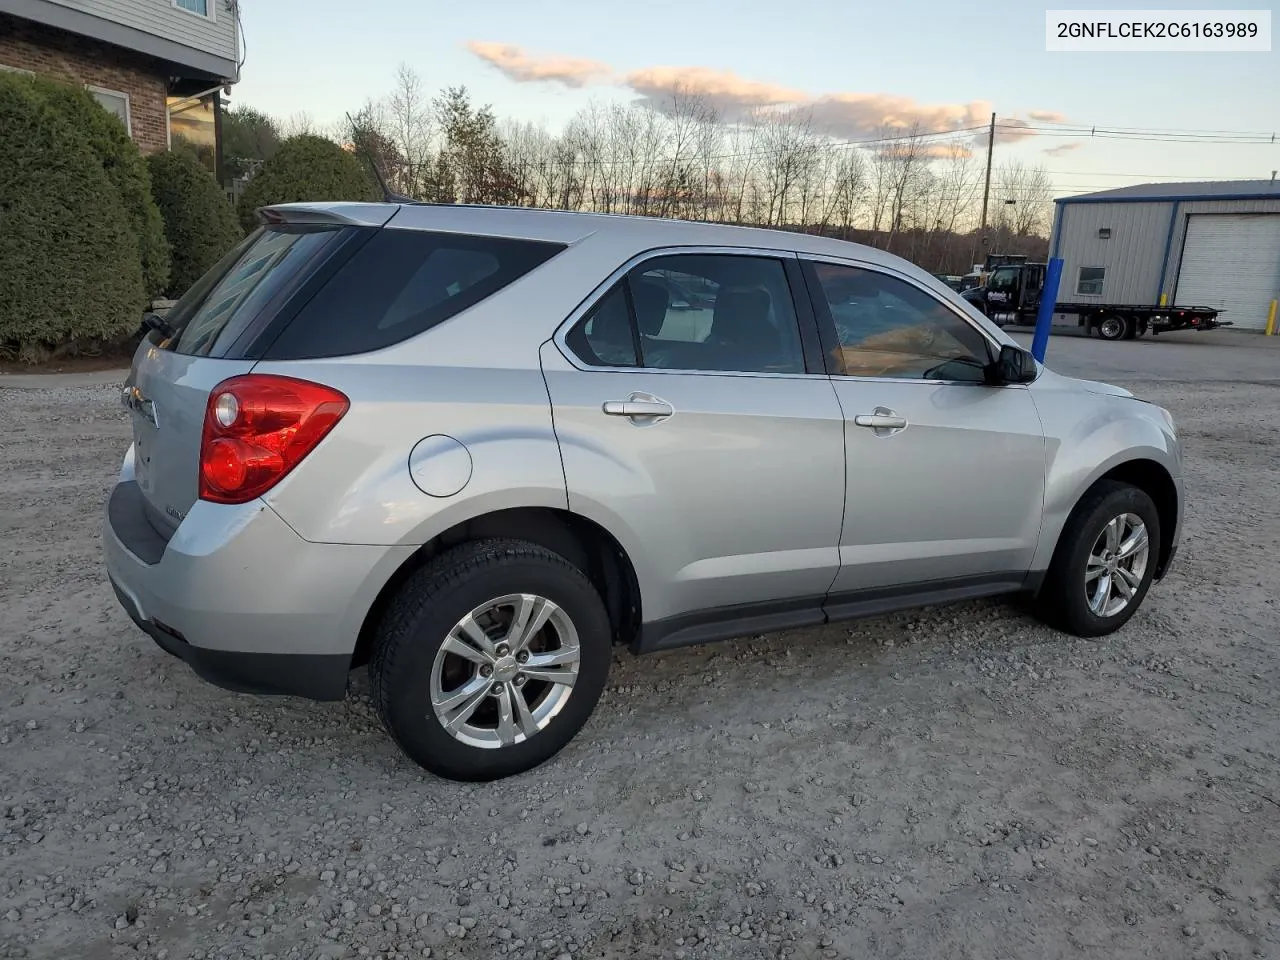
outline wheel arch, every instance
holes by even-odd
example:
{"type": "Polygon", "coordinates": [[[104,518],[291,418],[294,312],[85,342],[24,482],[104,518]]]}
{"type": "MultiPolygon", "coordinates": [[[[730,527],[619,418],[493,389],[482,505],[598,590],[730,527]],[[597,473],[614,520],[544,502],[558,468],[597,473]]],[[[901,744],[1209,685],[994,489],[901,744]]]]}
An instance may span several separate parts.
{"type": "Polygon", "coordinates": [[[1155,503],[1160,522],[1160,541],[1155,572],[1156,580],[1162,577],[1172,557],[1177,538],[1178,526],[1181,520],[1179,513],[1179,496],[1176,482],[1167,468],[1157,461],[1145,457],[1121,462],[1111,468],[1090,485],[1090,489],[1100,481],[1109,480],[1127,483],[1144,491],[1155,503]]]}
{"type": "Polygon", "coordinates": [[[630,643],[638,630],[641,619],[641,592],[632,560],[615,536],[595,521],[565,509],[539,506],[498,509],[462,520],[425,542],[397,567],[378,592],[359,628],[351,664],[353,668],[368,663],[377,628],[385,610],[402,585],[416,570],[446,550],[466,542],[492,537],[523,540],[537,544],[563,556],[586,574],[602,597],[613,626],[615,643],[630,643]]]}
{"type": "Polygon", "coordinates": [[[1155,579],[1159,580],[1164,574],[1173,556],[1178,539],[1178,529],[1181,522],[1178,484],[1167,466],[1154,457],[1138,454],[1102,465],[1081,487],[1053,532],[1053,548],[1046,560],[1051,560],[1062,546],[1061,538],[1068,521],[1088,494],[1102,481],[1116,481],[1130,484],[1144,491],[1154,501],[1160,521],[1160,542],[1158,546],[1155,579]]]}

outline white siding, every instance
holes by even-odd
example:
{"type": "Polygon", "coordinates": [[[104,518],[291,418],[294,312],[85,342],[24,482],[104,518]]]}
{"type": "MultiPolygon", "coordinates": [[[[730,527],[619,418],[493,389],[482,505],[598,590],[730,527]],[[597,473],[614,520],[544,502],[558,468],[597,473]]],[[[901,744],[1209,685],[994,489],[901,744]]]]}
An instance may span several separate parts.
{"type": "Polygon", "coordinates": [[[1176,304],[1188,306],[1211,306],[1223,311],[1223,319],[1242,329],[1264,330],[1271,301],[1280,296],[1280,214],[1199,214],[1191,217],[1187,225],[1176,291],[1176,304]]]}
{"type": "Polygon", "coordinates": [[[1157,302],[1160,275],[1172,204],[1167,202],[1121,202],[1117,203],[1059,203],[1058,222],[1050,248],[1052,255],[1064,259],[1062,279],[1058,297],[1059,301],[1107,304],[1153,304],[1157,302]],[[1102,292],[1097,295],[1080,295],[1075,291],[1080,267],[1104,267],[1106,272],[1102,292]],[[1098,235],[1103,227],[1111,231],[1106,240],[1098,235]]]}
{"type": "Polygon", "coordinates": [[[235,16],[224,0],[209,0],[210,18],[175,7],[171,0],[50,0],[60,6],[95,16],[163,38],[230,61],[237,61],[237,28],[235,16]]]}

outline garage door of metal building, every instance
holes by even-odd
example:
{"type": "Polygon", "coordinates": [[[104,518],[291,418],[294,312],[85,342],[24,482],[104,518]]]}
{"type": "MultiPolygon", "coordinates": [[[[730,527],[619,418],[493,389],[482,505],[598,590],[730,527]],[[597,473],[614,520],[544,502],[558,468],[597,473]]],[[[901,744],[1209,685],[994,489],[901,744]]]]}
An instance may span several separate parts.
{"type": "Polygon", "coordinates": [[[1185,306],[1209,306],[1224,310],[1222,320],[1231,322],[1235,328],[1265,329],[1271,299],[1280,297],[1280,214],[1197,214],[1189,217],[1176,292],[1176,303],[1185,306]]]}

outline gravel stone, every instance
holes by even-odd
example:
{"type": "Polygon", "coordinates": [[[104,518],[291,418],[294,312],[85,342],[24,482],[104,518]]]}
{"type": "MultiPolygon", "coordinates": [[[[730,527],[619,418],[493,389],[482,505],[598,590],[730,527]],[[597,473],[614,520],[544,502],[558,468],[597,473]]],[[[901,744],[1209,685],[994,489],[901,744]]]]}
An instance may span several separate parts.
{"type": "Polygon", "coordinates": [[[333,705],[239,695],[210,686],[130,624],[102,575],[101,512],[128,440],[117,386],[0,389],[0,509],[7,547],[0,570],[0,960],[60,960],[71,957],[309,960],[501,957],[505,960],[669,956],[690,960],[872,956],[1026,956],[1029,930],[1042,954],[1103,953],[1111,960],[1186,956],[1193,937],[1205,956],[1263,956],[1280,923],[1272,842],[1280,775],[1274,560],[1280,549],[1274,478],[1280,474],[1279,353],[1266,338],[1192,334],[1117,343],[1054,336],[1048,362],[1071,375],[1102,376],[1172,410],[1185,439],[1188,515],[1177,561],[1135,618],[1116,635],[1084,642],[1046,629],[1008,602],[985,600],[635,657],[619,649],[599,708],[580,738],[537,772],[488,784],[447,784],[404,762],[379,728],[363,670],[352,671],[348,699],[333,705]]]}

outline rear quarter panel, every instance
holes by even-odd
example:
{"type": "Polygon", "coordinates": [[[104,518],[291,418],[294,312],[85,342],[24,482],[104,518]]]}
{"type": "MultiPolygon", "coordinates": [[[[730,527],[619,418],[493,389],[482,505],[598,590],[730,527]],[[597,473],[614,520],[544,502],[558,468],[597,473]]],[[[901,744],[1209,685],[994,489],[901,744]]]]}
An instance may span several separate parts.
{"type": "Polygon", "coordinates": [[[566,507],[565,482],[544,383],[539,370],[362,364],[358,357],[339,362],[313,361],[262,363],[254,371],[310,379],[340,389],[351,401],[350,410],[318,447],[263,499],[304,539],[315,542],[418,546],[462,520],[507,507],[566,507]],[[416,485],[409,470],[410,453],[421,439],[443,433],[467,447],[473,469],[465,486],[453,496],[430,496],[416,485]]]}

